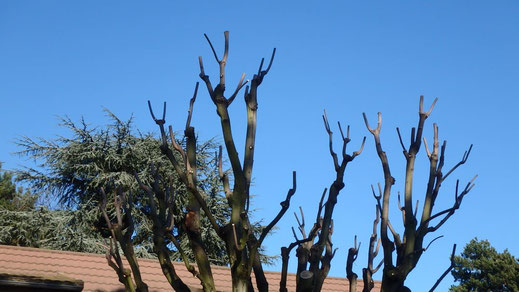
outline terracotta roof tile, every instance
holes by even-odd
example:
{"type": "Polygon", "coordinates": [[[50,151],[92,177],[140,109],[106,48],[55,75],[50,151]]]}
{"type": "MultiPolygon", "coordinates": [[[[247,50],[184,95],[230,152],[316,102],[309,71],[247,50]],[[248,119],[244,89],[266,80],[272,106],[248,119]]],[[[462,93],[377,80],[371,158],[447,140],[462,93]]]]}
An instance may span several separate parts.
{"type": "MultiPolygon", "coordinates": [[[[84,281],[84,291],[116,291],[125,288],[118,280],[115,272],[108,265],[104,255],[21,247],[0,245],[0,273],[46,276],[54,276],[59,275],[84,281]]],[[[144,281],[148,284],[150,291],[172,291],[171,287],[163,275],[157,260],[139,259],[139,264],[144,281]]],[[[230,269],[226,267],[212,266],[213,274],[218,291],[231,291],[230,269]]],[[[346,291],[349,284],[347,278],[327,277],[323,287],[323,291],[346,291]]],[[[187,285],[193,288],[201,288],[199,281],[188,272],[183,263],[175,262],[175,270],[187,285]]],[[[280,272],[265,271],[270,291],[279,291],[280,272]]],[[[295,291],[295,274],[288,274],[287,287],[289,291],[295,291]]],[[[380,283],[376,282],[373,292],[380,291],[380,283]]],[[[357,291],[362,291],[362,282],[359,278],[357,291]]]]}

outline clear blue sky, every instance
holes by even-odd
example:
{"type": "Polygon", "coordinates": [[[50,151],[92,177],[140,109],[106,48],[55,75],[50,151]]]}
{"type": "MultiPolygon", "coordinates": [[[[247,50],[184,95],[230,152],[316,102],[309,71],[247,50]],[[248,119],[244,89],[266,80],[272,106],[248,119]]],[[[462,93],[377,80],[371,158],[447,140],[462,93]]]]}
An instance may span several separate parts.
{"type": "MultiPolygon", "coordinates": [[[[32,163],[10,154],[18,150],[12,142],[21,135],[50,138],[68,134],[58,127],[56,115],[68,115],[76,121],[82,116],[95,126],[108,122],[101,109],[105,107],[125,119],[134,113],[137,127],[143,131],[156,131],[147,111],[146,100],[168,101],[168,122],[181,129],[194,84],[198,79],[197,57],[201,55],[214,81],[217,68],[202,33],[208,33],[219,51],[223,50],[223,30],[231,30],[231,45],[228,66],[228,87],[233,89],[242,72],[253,75],[261,57],[269,57],[273,46],[278,49],[274,65],[260,89],[257,146],[254,172],[257,216],[267,221],[274,216],[290,185],[292,169],[298,171],[298,189],[290,211],[266,243],[270,254],[278,254],[280,246],[291,240],[290,227],[296,224],[290,213],[302,205],[308,218],[313,217],[321,190],[332,182],[334,173],[321,116],[325,107],[332,125],[337,120],[352,126],[352,148],[357,148],[363,136],[369,136],[365,151],[349,167],[343,192],[336,209],[334,243],[339,249],[332,265],[331,276],[345,276],[345,256],[356,234],[363,243],[355,268],[359,275],[366,262],[366,250],[374,214],[374,203],[369,186],[383,180],[372,138],[363,125],[361,113],[365,111],[374,124],[378,110],[383,113],[383,143],[397,181],[393,191],[402,190],[404,161],[394,128],[398,125],[409,137],[409,128],[417,123],[418,96],[424,94],[427,107],[436,96],[440,99],[426,127],[426,136],[432,139],[432,121],[440,125],[440,138],[448,140],[447,167],[456,163],[471,143],[475,145],[469,161],[444,184],[436,206],[438,210],[452,205],[455,178],[464,182],[479,173],[475,188],[466,198],[460,211],[434,235],[444,235],[423,256],[407,283],[415,292],[428,290],[447,265],[452,244],[457,242],[459,252],[472,237],[487,238],[499,250],[506,248],[519,256],[518,215],[519,195],[516,184],[519,161],[516,152],[519,129],[517,121],[519,72],[519,6],[516,1],[369,1],[330,1],[325,4],[307,1],[256,1],[252,4],[241,1],[196,1],[196,5],[183,1],[26,1],[0,1],[0,159],[8,170],[32,163]]],[[[202,138],[220,137],[215,111],[206,91],[201,91],[195,109],[193,122],[202,138]]],[[[243,145],[245,106],[240,98],[231,107],[237,142],[243,145]]],[[[426,156],[422,150],[418,160],[415,196],[421,197],[425,187],[426,156]]],[[[400,218],[393,195],[393,223],[401,230],[400,218]]],[[[437,291],[445,291],[452,281],[450,275],[437,291]]]]}

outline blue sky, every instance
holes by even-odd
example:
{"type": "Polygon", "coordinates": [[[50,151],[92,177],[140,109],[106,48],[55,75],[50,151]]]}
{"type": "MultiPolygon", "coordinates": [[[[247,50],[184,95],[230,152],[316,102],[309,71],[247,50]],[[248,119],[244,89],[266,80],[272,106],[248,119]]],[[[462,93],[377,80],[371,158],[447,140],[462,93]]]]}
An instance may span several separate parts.
{"type": "MultiPolygon", "coordinates": [[[[240,1],[154,2],[119,1],[0,1],[0,126],[0,160],[8,170],[32,163],[10,154],[18,150],[12,142],[21,135],[49,138],[68,134],[57,126],[57,116],[66,115],[77,121],[81,116],[95,126],[108,122],[101,108],[106,107],[124,119],[134,114],[137,127],[143,131],[157,131],[147,112],[146,100],[169,102],[167,120],[178,131],[185,121],[188,101],[198,77],[197,56],[203,56],[206,69],[214,81],[217,67],[202,33],[208,33],[220,53],[223,49],[223,30],[229,30],[231,38],[227,75],[228,87],[233,89],[243,71],[250,77],[256,71],[261,57],[269,57],[274,46],[278,49],[273,67],[260,89],[254,194],[257,218],[273,219],[291,183],[291,171],[298,170],[298,189],[290,211],[282,220],[276,233],[267,240],[268,253],[275,254],[291,240],[290,227],[296,224],[290,213],[302,205],[308,218],[314,217],[321,190],[333,181],[334,173],[321,116],[325,108],[332,125],[338,120],[351,126],[351,149],[356,149],[364,136],[369,136],[364,152],[348,168],[345,187],[336,206],[334,243],[339,249],[332,265],[331,276],[345,276],[345,257],[355,234],[363,244],[355,268],[359,275],[366,262],[366,250],[374,214],[370,185],[384,180],[372,139],[364,126],[361,114],[365,111],[373,125],[378,111],[383,113],[382,141],[396,179],[395,192],[403,188],[404,161],[395,131],[398,125],[409,138],[409,128],[416,125],[419,95],[424,95],[427,107],[436,96],[439,100],[427,124],[425,135],[432,140],[432,122],[439,123],[440,138],[448,141],[446,168],[456,163],[471,143],[475,145],[469,161],[444,184],[436,206],[438,211],[452,205],[455,179],[465,182],[479,173],[475,188],[465,199],[461,209],[434,235],[444,235],[423,256],[406,283],[415,291],[429,289],[447,265],[452,244],[457,242],[459,251],[472,237],[487,238],[499,250],[506,248],[518,256],[518,191],[513,182],[517,180],[519,160],[516,151],[518,129],[517,116],[519,84],[519,5],[515,1],[372,1],[368,4],[358,1],[331,1],[318,4],[308,1],[258,1],[250,3],[240,1]]],[[[201,90],[192,122],[202,139],[220,137],[217,116],[207,93],[201,90]]],[[[242,100],[237,99],[230,109],[238,148],[243,149],[245,108],[242,100]]],[[[427,159],[422,149],[418,158],[414,192],[417,199],[424,195],[427,159]]],[[[401,231],[394,195],[392,221],[401,231]]],[[[452,281],[450,275],[437,291],[445,291],[452,281]]]]}

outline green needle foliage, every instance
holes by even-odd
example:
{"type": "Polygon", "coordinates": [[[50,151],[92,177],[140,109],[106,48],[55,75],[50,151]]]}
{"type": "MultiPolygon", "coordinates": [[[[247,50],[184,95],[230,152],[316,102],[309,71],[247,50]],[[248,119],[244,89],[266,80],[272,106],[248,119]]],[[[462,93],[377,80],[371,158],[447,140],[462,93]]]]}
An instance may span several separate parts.
{"type": "MultiPolygon", "coordinates": [[[[103,236],[109,236],[105,222],[99,211],[99,190],[102,186],[110,196],[115,188],[122,187],[125,193],[132,193],[134,210],[135,232],[132,239],[136,248],[136,255],[143,257],[153,257],[152,224],[148,216],[149,210],[148,197],[139,187],[135,178],[135,173],[146,183],[151,184],[153,180],[150,169],[151,164],[158,167],[162,177],[174,178],[172,184],[175,190],[176,212],[174,233],[179,235],[181,244],[188,255],[192,258],[187,238],[183,233],[183,221],[187,197],[185,188],[176,178],[176,174],[169,168],[169,164],[159,150],[160,142],[153,134],[142,134],[134,129],[132,118],[124,122],[107,110],[106,112],[111,122],[104,127],[91,127],[82,119],[78,125],[69,118],[63,118],[60,125],[71,131],[71,137],[60,137],[54,140],[22,138],[16,143],[23,149],[18,153],[38,162],[37,167],[18,170],[16,174],[18,180],[27,183],[33,188],[45,194],[50,199],[59,201],[60,205],[68,209],[67,219],[62,217],[62,222],[69,222],[74,218],[84,221],[84,225],[96,226],[103,236]]],[[[197,144],[199,185],[209,197],[206,200],[215,217],[221,223],[226,222],[229,215],[229,211],[219,183],[218,171],[215,167],[215,154],[217,147],[213,140],[197,144]]],[[[202,223],[202,235],[210,255],[211,264],[227,264],[224,244],[205,219],[202,223]]],[[[83,251],[99,251],[99,241],[88,239],[88,247],[83,251]]],[[[86,234],[84,229],[78,228],[74,236],[79,239],[87,237],[91,239],[92,234],[86,234]]],[[[172,260],[180,259],[175,248],[171,244],[172,260]]],[[[114,199],[109,197],[107,210],[115,210],[111,205],[114,199]]],[[[55,240],[56,235],[48,237],[49,241],[55,240]]],[[[69,247],[55,246],[60,249],[69,247]]],[[[25,242],[31,242],[28,238],[25,242]]]]}
{"type": "Polygon", "coordinates": [[[89,220],[90,216],[86,210],[78,210],[74,211],[64,210],[50,210],[44,206],[37,209],[28,211],[13,211],[0,209],[0,243],[11,245],[26,246],[52,249],[84,252],[101,253],[105,251],[102,238],[89,220]]]}
{"type": "Polygon", "coordinates": [[[33,194],[29,191],[24,191],[22,187],[17,187],[13,181],[13,174],[10,172],[2,170],[2,165],[0,162],[0,210],[19,211],[26,211],[34,209],[34,205],[38,197],[38,195],[33,194]]]}
{"type": "Polygon", "coordinates": [[[0,174],[0,244],[37,247],[53,249],[87,252],[103,252],[102,238],[97,230],[93,227],[95,222],[88,219],[93,217],[85,210],[50,210],[45,207],[34,207],[39,196],[28,191],[24,191],[22,187],[17,187],[13,181],[13,174],[3,170],[0,174]]]}
{"type": "Polygon", "coordinates": [[[456,281],[461,283],[457,286],[452,286],[449,290],[454,292],[471,291],[491,291],[495,292],[506,291],[519,291],[519,261],[506,250],[502,253],[497,252],[490,244],[487,240],[478,241],[476,237],[467,244],[461,256],[455,256],[455,267],[451,273],[456,281]]]}

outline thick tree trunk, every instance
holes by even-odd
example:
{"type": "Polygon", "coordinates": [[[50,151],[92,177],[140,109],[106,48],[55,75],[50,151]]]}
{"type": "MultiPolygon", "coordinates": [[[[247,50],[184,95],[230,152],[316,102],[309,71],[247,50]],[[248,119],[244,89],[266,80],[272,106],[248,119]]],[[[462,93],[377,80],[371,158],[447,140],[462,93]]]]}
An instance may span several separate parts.
{"type": "MultiPolygon", "coordinates": [[[[195,257],[196,262],[199,269],[199,276],[202,285],[205,292],[215,292],[216,290],[212,273],[208,256],[204,247],[201,236],[200,204],[196,198],[194,192],[189,192],[188,203],[188,212],[185,217],[185,225],[191,248],[195,257]]],[[[188,183],[194,187],[195,189],[197,185],[196,150],[196,138],[193,127],[187,127],[185,131],[185,135],[187,138],[186,146],[187,150],[187,161],[188,183]]]]}
{"type": "Polygon", "coordinates": [[[409,290],[402,290],[406,288],[404,285],[405,278],[399,275],[398,274],[398,270],[397,272],[396,268],[392,267],[393,268],[384,268],[383,275],[382,283],[381,292],[394,292],[411,291],[409,290]]]}
{"type": "Polygon", "coordinates": [[[235,274],[237,273],[233,273],[232,280],[232,291],[235,292],[248,292],[248,290],[250,279],[246,279],[238,277],[239,276],[235,274]]]}
{"type": "Polygon", "coordinates": [[[216,290],[212,273],[209,260],[205,250],[203,246],[201,237],[199,233],[195,233],[188,231],[187,233],[192,251],[193,251],[199,271],[200,279],[202,283],[205,292],[215,292],[216,290]]]}

